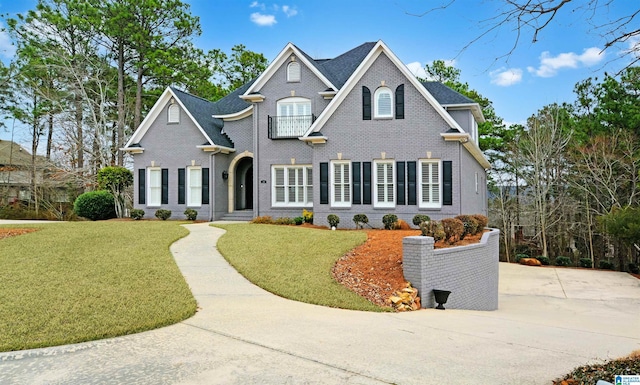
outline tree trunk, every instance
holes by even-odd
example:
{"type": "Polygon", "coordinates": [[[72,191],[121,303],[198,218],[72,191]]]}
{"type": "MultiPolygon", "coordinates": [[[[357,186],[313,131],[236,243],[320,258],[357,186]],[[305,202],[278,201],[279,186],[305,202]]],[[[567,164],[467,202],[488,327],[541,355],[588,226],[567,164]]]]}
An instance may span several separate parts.
{"type": "Polygon", "coordinates": [[[143,66],[144,65],[140,64],[137,74],[136,87],[136,94],[134,116],[134,125],[133,130],[137,129],[141,122],[142,97],[143,87],[143,66]]]}
{"type": "Polygon", "coordinates": [[[46,159],[49,160],[51,159],[52,139],[53,132],[54,126],[54,116],[52,112],[49,112],[48,117],[48,129],[47,140],[46,155],[46,159]]]}
{"type": "Polygon", "coordinates": [[[117,160],[116,164],[123,167],[123,154],[120,149],[124,146],[125,107],[125,99],[124,80],[125,76],[124,53],[124,41],[120,38],[117,43],[118,55],[118,72],[117,109],[118,116],[117,127],[117,137],[114,142],[117,155],[117,160]]]}
{"type": "Polygon", "coordinates": [[[77,90],[74,96],[75,122],[76,127],[77,155],[77,167],[81,173],[84,168],[84,148],[83,125],[82,96],[77,90]]]}

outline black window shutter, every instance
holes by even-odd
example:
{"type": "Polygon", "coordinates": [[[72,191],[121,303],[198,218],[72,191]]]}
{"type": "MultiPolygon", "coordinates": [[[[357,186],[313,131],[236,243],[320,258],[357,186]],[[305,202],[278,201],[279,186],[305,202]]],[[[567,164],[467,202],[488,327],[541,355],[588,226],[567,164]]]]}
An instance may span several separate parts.
{"type": "Polygon", "coordinates": [[[443,205],[452,205],[452,161],[442,161],[443,177],[443,205]]]}
{"type": "Polygon", "coordinates": [[[352,187],[352,204],[361,204],[361,173],[360,162],[352,162],[352,178],[353,182],[352,187]]]}
{"type": "Polygon", "coordinates": [[[367,87],[363,86],[362,89],[362,104],[363,120],[371,120],[371,92],[367,87]]]}
{"type": "Polygon", "coordinates": [[[162,170],[161,168],[161,204],[168,204],[168,195],[169,190],[168,179],[168,169],[163,168],[162,170]]]}
{"type": "Polygon", "coordinates": [[[185,184],[185,169],[183,168],[179,168],[178,171],[178,204],[185,204],[185,193],[186,189],[185,184]]]}
{"type": "Polygon", "coordinates": [[[146,204],[146,185],[145,181],[146,175],[146,169],[143,168],[138,170],[138,202],[141,206],[142,205],[146,204]]]}
{"type": "Polygon", "coordinates": [[[371,162],[363,162],[362,178],[363,180],[363,195],[362,204],[371,204],[371,162]]]}
{"type": "Polygon", "coordinates": [[[407,163],[407,204],[412,205],[417,205],[416,190],[417,192],[416,185],[416,161],[412,161],[407,163]]]}
{"type": "Polygon", "coordinates": [[[404,119],[404,84],[397,86],[395,93],[395,118],[398,119],[404,119]]]}
{"type": "Polygon", "coordinates": [[[397,162],[396,171],[396,203],[399,205],[406,205],[405,196],[405,162],[397,162]]]}
{"type": "Polygon", "coordinates": [[[329,204],[329,181],[328,162],[321,162],[320,165],[320,204],[329,204]]]}
{"type": "Polygon", "coordinates": [[[202,204],[209,204],[209,184],[210,186],[209,179],[209,168],[202,168],[202,196],[201,198],[202,204]]]}

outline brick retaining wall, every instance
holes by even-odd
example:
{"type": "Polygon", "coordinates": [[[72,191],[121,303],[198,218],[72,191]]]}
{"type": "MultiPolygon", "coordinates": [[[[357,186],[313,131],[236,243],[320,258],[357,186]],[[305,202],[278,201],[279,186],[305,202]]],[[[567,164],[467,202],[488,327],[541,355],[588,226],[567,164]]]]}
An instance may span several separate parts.
{"type": "Polygon", "coordinates": [[[433,294],[433,289],[452,291],[445,306],[448,309],[458,309],[491,311],[498,309],[498,296],[499,230],[493,229],[484,233],[479,244],[434,250],[434,241],[432,237],[418,236],[404,237],[403,242],[403,268],[404,276],[418,291],[423,308],[432,308],[436,305],[433,294]]]}

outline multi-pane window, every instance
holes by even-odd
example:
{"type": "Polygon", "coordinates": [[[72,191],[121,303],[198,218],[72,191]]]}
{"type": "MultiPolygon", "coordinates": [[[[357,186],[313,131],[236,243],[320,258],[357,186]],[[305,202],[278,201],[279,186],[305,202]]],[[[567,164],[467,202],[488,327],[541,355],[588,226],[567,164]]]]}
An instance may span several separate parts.
{"type": "Polygon", "coordinates": [[[302,136],[312,124],[311,100],[298,97],[291,97],[282,100],[277,103],[278,115],[275,124],[275,133],[274,137],[295,137],[302,136]]]}
{"type": "Polygon", "coordinates": [[[176,104],[170,104],[167,111],[168,117],[168,123],[179,123],[180,115],[180,107],[176,104]]]}
{"type": "Polygon", "coordinates": [[[272,200],[273,206],[306,206],[312,204],[313,197],[312,174],[312,167],[307,165],[297,166],[272,166],[273,188],[273,196],[272,200]]]}
{"type": "Polygon", "coordinates": [[[392,104],[392,92],[389,88],[385,87],[379,87],[375,92],[374,99],[375,103],[374,112],[374,118],[391,118],[393,113],[392,104]]]}
{"type": "Polygon", "coordinates": [[[162,174],[160,168],[148,168],[148,193],[147,206],[161,206],[162,192],[162,174]]]}
{"type": "Polygon", "coordinates": [[[202,206],[202,167],[188,167],[187,170],[187,206],[202,206]]]}
{"type": "Polygon", "coordinates": [[[395,187],[394,182],[395,178],[394,171],[394,161],[374,161],[375,168],[374,169],[375,174],[374,203],[374,207],[395,207],[395,187]]]}
{"type": "Polygon", "coordinates": [[[351,166],[350,162],[335,161],[331,163],[331,202],[332,206],[340,206],[347,207],[351,205],[351,177],[350,172],[351,166]]]}
{"type": "Polygon", "coordinates": [[[439,160],[421,160],[419,164],[419,207],[430,208],[440,208],[442,204],[442,193],[441,170],[441,164],[439,160]]]}

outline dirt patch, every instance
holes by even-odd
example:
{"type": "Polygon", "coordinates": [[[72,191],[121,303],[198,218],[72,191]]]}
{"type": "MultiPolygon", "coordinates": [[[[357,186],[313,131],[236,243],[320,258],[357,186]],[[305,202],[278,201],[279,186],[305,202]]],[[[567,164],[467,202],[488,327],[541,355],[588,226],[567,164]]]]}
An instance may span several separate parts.
{"type": "Polygon", "coordinates": [[[37,231],[37,229],[31,228],[22,229],[18,228],[1,228],[0,231],[0,239],[8,238],[9,237],[21,235],[37,231]]]}
{"type": "MultiPolygon", "coordinates": [[[[367,235],[367,242],[349,252],[337,261],[332,271],[334,277],[337,281],[356,293],[366,298],[377,305],[390,307],[389,299],[394,292],[402,290],[407,285],[403,275],[402,262],[402,241],[403,237],[420,235],[420,230],[368,230],[367,235]]],[[[435,244],[435,248],[459,246],[478,243],[482,234],[468,236],[454,245],[450,245],[440,241],[435,244]]]]}

